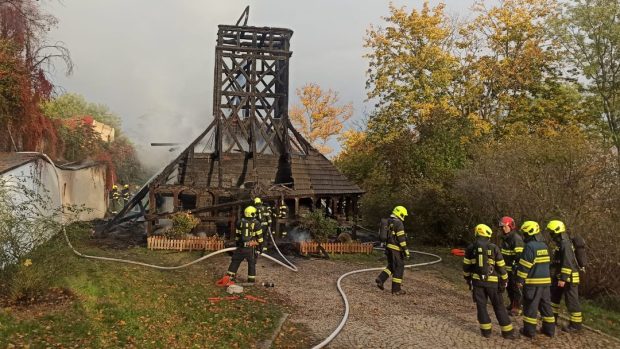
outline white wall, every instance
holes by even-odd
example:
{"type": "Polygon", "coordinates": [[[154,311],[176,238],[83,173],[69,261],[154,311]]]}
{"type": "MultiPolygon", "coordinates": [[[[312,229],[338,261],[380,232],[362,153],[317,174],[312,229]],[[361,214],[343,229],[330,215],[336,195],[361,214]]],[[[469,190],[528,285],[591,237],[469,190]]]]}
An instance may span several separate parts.
{"type": "Polygon", "coordinates": [[[89,212],[82,212],[79,217],[79,220],[85,220],[101,219],[105,216],[107,205],[105,185],[106,169],[104,165],[100,165],[78,170],[59,170],[60,178],[60,189],[64,205],[75,205],[79,206],[83,205],[91,210],[89,212]]]}

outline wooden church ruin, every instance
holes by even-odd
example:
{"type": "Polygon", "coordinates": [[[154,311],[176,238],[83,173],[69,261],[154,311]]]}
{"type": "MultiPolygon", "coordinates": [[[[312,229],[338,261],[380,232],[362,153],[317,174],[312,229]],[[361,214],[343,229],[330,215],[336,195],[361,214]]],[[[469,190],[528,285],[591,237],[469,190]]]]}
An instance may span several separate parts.
{"type": "Polygon", "coordinates": [[[162,219],[167,219],[174,212],[189,211],[201,219],[201,230],[214,234],[219,227],[230,226],[253,197],[259,196],[273,207],[283,201],[289,207],[287,221],[293,221],[306,211],[322,209],[341,222],[355,223],[358,212],[358,201],[363,191],[339,172],[329,160],[315,149],[291,124],[288,113],[289,87],[290,42],[293,30],[269,27],[253,27],[247,25],[249,7],[235,25],[219,25],[215,53],[213,104],[213,121],[180,155],[147,183],[105,227],[105,232],[121,223],[144,216],[148,235],[152,234],[162,219]]]}

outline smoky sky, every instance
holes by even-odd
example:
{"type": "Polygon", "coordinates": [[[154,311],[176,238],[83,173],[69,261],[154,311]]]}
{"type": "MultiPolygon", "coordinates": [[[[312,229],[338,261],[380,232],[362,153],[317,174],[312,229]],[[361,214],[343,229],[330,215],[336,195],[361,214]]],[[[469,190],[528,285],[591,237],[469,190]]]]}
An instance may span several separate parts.
{"type": "MultiPolygon", "coordinates": [[[[388,1],[378,0],[324,0],[302,1],[283,0],[225,1],[190,0],[64,0],[43,2],[45,10],[58,17],[59,26],[48,34],[51,41],[62,41],[70,50],[75,66],[74,73],[67,77],[59,72],[52,78],[64,91],[82,94],[89,101],[105,104],[122,118],[124,132],[136,145],[146,166],[161,167],[175,155],[166,148],[151,148],[149,142],[175,142],[188,143],[207,127],[212,118],[212,95],[214,59],[214,49],[218,24],[234,24],[245,7],[250,4],[249,25],[291,28],[294,32],[291,42],[292,54],[290,70],[290,104],[296,103],[295,89],[311,82],[339,92],[341,103],[352,102],[355,110],[354,116],[347,126],[352,127],[372,110],[372,104],[367,102],[365,86],[367,62],[364,58],[363,38],[370,24],[379,25],[383,23],[382,17],[389,14],[388,1]]],[[[445,0],[448,14],[467,18],[473,0],[445,0]]],[[[407,1],[393,1],[396,6],[404,5],[408,8],[421,8],[423,0],[407,1]]]]}

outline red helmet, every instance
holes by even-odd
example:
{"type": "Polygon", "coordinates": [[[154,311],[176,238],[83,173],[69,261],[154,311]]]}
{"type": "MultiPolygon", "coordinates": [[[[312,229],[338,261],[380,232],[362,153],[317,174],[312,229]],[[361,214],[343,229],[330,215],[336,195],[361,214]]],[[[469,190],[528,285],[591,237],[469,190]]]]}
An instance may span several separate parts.
{"type": "Polygon", "coordinates": [[[515,230],[516,227],[514,219],[510,217],[506,216],[505,216],[501,218],[499,224],[500,227],[507,226],[511,229],[509,230],[515,230]]]}

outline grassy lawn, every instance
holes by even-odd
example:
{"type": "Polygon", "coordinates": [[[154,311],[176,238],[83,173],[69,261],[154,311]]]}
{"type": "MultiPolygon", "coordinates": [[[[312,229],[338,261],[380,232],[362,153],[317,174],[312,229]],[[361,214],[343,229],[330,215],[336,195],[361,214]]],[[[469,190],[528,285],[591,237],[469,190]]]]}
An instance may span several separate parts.
{"type": "MultiPolygon", "coordinates": [[[[584,299],[582,297],[581,302],[584,320],[584,324],[609,335],[620,338],[620,312],[613,310],[617,308],[604,304],[600,301],[584,299]]],[[[421,247],[420,250],[425,252],[434,253],[442,257],[444,262],[438,265],[431,266],[443,277],[455,283],[459,287],[467,289],[462,277],[462,257],[457,257],[450,254],[450,248],[430,247],[421,247]]],[[[566,311],[565,307],[562,301],[562,308],[565,313],[566,311]]]]}
{"type": "MultiPolygon", "coordinates": [[[[270,337],[283,311],[270,300],[266,304],[248,300],[224,301],[213,304],[206,298],[228,296],[223,289],[215,287],[212,280],[204,272],[204,263],[176,271],[163,271],[117,263],[82,259],[72,254],[64,244],[64,238],[59,236],[31,255],[33,272],[38,268],[45,271],[46,282],[57,291],[48,293],[49,300],[41,302],[35,299],[33,304],[12,304],[5,301],[0,310],[0,347],[75,347],[113,348],[122,347],[156,348],[179,347],[247,348],[256,346],[258,342],[270,337]]],[[[87,227],[71,230],[70,234],[77,249],[87,254],[125,258],[165,265],[176,265],[199,257],[200,253],[152,252],[140,247],[123,250],[105,250],[97,247],[89,241],[87,227]]],[[[245,293],[265,298],[264,290],[256,286],[245,293]]]]}

